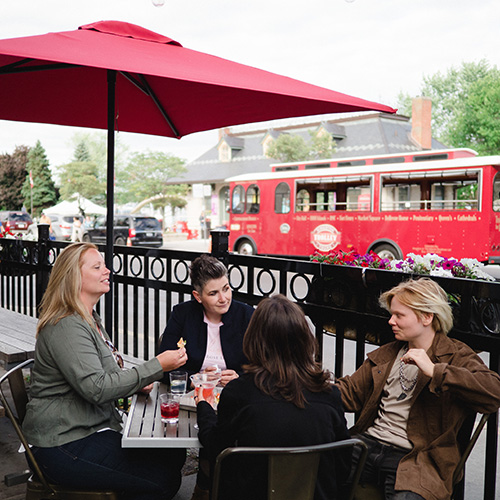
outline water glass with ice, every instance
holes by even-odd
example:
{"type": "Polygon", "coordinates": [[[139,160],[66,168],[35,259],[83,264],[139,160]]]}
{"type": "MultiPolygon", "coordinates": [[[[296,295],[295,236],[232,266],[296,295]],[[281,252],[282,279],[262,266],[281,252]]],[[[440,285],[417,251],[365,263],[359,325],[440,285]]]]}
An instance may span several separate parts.
{"type": "Polygon", "coordinates": [[[173,371],[169,373],[170,381],[170,389],[172,393],[177,394],[185,394],[187,386],[187,372],[183,371],[173,371]]]}

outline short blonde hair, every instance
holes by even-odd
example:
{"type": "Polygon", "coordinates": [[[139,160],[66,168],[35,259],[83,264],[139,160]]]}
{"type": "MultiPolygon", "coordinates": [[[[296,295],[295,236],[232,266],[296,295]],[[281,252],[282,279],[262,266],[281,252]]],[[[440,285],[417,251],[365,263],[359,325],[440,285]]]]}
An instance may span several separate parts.
{"type": "Polygon", "coordinates": [[[52,269],[48,285],[41,302],[40,307],[40,316],[37,328],[37,335],[48,323],[55,324],[63,318],[71,315],[77,313],[91,325],[93,320],[81,300],[80,295],[82,283],[81,271],[83,256],[86,252],[92,249],[99,250],[96,246],[90,243],[74,243],[65,248],[57,258],[52,269]]]}
{"type": "Polygon", "coordinates": [[[453,320],[452,309],[448,302],[448,298],[446,293],[434,280],[427,278],[422,278],[415,280],[409,280],[401,283],[390,290],[383,293],[380,297],[379,302],[382,307],[390,312],[391,300],[396,296],[401,303],[413,310],[417,317],[421,319],[426,314],[433,314],[432,327],[436,333],[448,334],[453,326],[453,320]]]}

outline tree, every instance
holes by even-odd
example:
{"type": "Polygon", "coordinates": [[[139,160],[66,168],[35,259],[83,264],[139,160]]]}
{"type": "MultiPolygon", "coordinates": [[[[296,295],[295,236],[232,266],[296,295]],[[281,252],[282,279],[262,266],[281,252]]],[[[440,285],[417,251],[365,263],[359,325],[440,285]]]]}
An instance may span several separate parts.
{"type": "MultiPolygon", "coordinates": [[[[432,98],[432,124],[433,136],[452,147],[472,147],[482,154],[497,154],[499,149],[498,138],[500,131],[500,123],[497,118],[499,106],[500,71],[494,66],[492,68],[486,60],[482,60],[477,63],[463,63],[459,69],[452,67],[445,74],[437,73],[432,76],[424,78],[421,88],[421,95],[432,98]]],[[[398,100],[399,112],[411,116],[411,98],[406,94],[400,93],[398,100]]]]}
{"type": "Polygon", "coordinates": [[[326,133],[318,134],[310,130],[309,133],[311,138],[310,143],[310,153],[309,155],[310,159],[322,159],[331,158],[332,154],[336,152],[336,144],[331,134],[326,133]]]}
{"type": "MultiPolygon", "coordinates": [[[[103,132],[87,133],[89,132],[81,132],[76,134],[72,137],[72,141],[75,146],[74,160],[80,162],[91,162],[96,166],[96,170],[87,166],[74,167],[76,169],[81,168],[84,175],[96,176],[96,180],[91,180],[91,185],[85,192],[89,195],[88,198],[97,203],[106,204],[107,154],[107,134],[103,132]]],[[[119,172],[124,170],[127,162],[128,154],[128,147],[122,143],[118,134],[115,141],[114,169],[116,177],[119,177],[119,172]]],[[[115,194],[115,199],[121,201],[123,193],[118,190],[115,194]]],[[[61,167],[65,170],[66,166],[61,167]]]]}
{"type": "Polygon", "coordinates": [[[148,200],[153,203],[154,207],[162,210],[162,219],[165,220],[165,207],[169,206],[173,210],[178,207],[182,207],[186,205],[187,186],[182,184],[172,185],[168,183],[170,179],[181,176],[187,170],[184,165],[186,161],[166,153],[149,151],[145,153],[132,153],[126,171],[120,172],[117,178],[118,190],[128,192],[128,197],[138,202],[148,200]]]}
{"type": "Polygon", "coordinates": [[[75,161],[59,167],[61,185],[60,190],[61,198],[65,200],[70,199],[76,192],[86,198],[96,202],[101,201],[105,198],[106,188],[105,183],[99,180],[99,175],[97,165],[93,162],[75,161]]]}
{"type": "Polygon", "coordinates": [[[459,111],[455,121],[451,124],[448,134],[451,143],[456,147],[468,147],[474,149],[481,155],[499,154],[500,150],[500,71],[493,71],[477,81],[470,86],[464,108],[459,111]]]}
{"type": "Polygon", "coordinates": [[[30,150],[28,154],[28,161],[25,169],[32,174],[33,184],[33,189],[31,189],[29,175],[26,176],[22,189],[22,194],[24,198],[24,205],[30,206],[32,195],[34,217],[40,215],[44,208],[54,205],[57,201],[57,194],[56,190],[49,167],[49,162],[44,149],[38,140],[35,147],[30,150]]]}
{"type": "Polygon", "coordinates": [[[273,158],[281,162],[289,162],[304,161],[325,158],[329,158],[335,151],[335,142],[330,134],[320,134],[310,131],[310,141],[306,142],[302,136],[284,133],[278,136],[269,146],[266,153],[268,157],[273,158]]]}
{"type": "Polygon", "coordinates": [[[75,149],[74,158],[74,162],[90,162],[91,158],[90,153],[86,144],[84,140],[81,140],[77,145],[75,149]]]}
{"type": "Polygon", "coordinates": [[[75,193],[79,193],[86,198],[96,202],[105,200],[106,194],[106,183],[100,174],[97,164],[91,160],[91,156],[85,140],[81,140],[77,145],[75,149],[73,162],[58,167],[59,174],[61,185],[60,192],[62,199],[70,199],[75,193]]]}
{"type": "Polygon", "coordinates": [[[22,192],[22,187],[27,175],[26,165],[28,160],[28,155],[30,148],[26,146],[16,146],[12,155],[6,154],[0,155],[0,209],[7,210],[18,210],[22,208],[24,200],[22,192]]]}

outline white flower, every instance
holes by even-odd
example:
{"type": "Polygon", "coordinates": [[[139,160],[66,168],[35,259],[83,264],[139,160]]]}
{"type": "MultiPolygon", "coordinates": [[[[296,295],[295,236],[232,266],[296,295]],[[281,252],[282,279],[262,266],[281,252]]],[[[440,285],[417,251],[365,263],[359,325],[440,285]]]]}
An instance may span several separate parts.
{"type": "Polygon", "coordinates": [[[453,275],[451,271],[450,270],[446,270],[440,267],[437,268],[433,269],[432,269],[429,274],[432,276],[451,277],[453,277],[453,275]]]}

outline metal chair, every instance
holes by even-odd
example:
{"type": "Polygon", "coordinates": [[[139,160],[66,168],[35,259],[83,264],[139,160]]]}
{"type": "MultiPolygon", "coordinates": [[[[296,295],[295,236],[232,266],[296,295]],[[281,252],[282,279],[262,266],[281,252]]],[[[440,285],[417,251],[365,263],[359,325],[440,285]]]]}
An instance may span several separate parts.
{"type": "Polygon", "coordinates": [[[33,473],[27,483],[26,500],[118,500],[117,493],[110,491],[87,491],[77,490],[58,485],[50,484],[44,476],[37,462],[23,433],[21,426],[26,413],[26,406],[28,402],[28,394],[24,380],[23,369],[31,368],[34,360],[28,360],[13,368],[0,378],[0,403],[4,406],[6,414],[11,421],[16,432],[24,448],[29,466],[33,473]],[[10,387],[11,398],[7,397],[7,381],[10,387]]]}
{"type": "MultiPolygon", "coordinates": [[[[477,414],[473,413],[466,418],[458,434],[458,440],[461,452],[461,456],[453,475],[453,482],[454,488],[452,500],[464,500],[464,479],[461,475],[465,468],[465,464],[481,433],[489,417],[489,414],[482,414],[474,429],[477,414]]],[[[353,500],[384,500],[384,495],[382,490],[379,486],[372,484],[358,484],[355,489],[353,500]]]]}
{"type": "Polygon", "coordinates": [[[222,469],[223,462],[237,456],[246,456],[259,455],[268,457],[267,474],[268,485],[267,492],[267,500],[313,500],[320,458],[322,453],[361,446],[361,456],[353,480],[353,484],[346,496],[341,497],[345,500],[352,500],[355,486],[358,481],[366,459],[367,448],[364,442],[356,438],[346,440],[324,444],[299,447],[234,447],[223,450],[217,457],[214,472],[212,500],[219,500],[221,492],[221,481],[225,481],[231,484],[232,478],[224,476],[222,469]]]}

